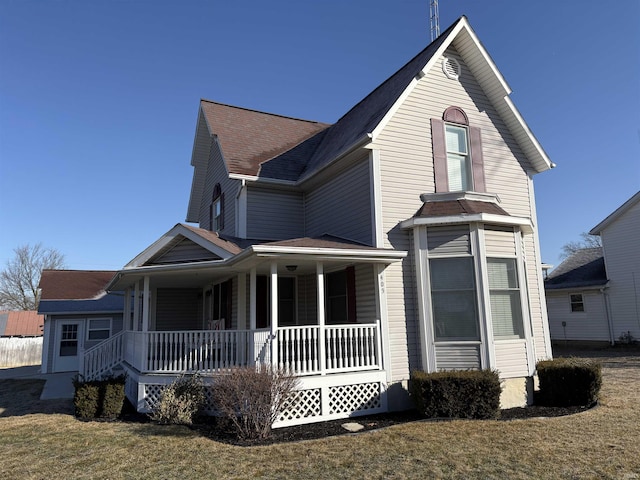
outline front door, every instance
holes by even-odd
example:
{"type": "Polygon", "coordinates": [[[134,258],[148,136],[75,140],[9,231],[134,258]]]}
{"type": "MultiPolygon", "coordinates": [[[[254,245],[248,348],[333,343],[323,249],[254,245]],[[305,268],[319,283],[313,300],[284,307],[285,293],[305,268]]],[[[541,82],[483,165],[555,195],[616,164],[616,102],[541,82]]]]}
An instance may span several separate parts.
{"type": "Polygon", "coordinates": [[[79,354],[83,344],[83,330],[84,320],[62,320],[57,322],[56,339],[54,362],[54,372],[79,371],[79,354]]]}

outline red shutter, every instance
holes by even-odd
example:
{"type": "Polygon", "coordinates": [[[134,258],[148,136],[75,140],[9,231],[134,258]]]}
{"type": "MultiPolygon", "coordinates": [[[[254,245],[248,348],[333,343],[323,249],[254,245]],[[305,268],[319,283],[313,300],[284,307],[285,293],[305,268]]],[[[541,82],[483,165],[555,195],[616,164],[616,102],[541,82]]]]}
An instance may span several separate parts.
{"type": "Polygon", "coordinates": [[[356,302],[356,288],[355,267],[351,266],[346,268],[347,305],[347,319],[349,323],[357,323],[356,302]]]}
{"type": "Polygon", "coordinates": [[[469,127],[470,145],[471,160],[473,177],[473,190],[477,192],[485,192],[486,190],[485,184],[484,167],[482,147],[481,136],[481,130],[477,127],[469,127]]]}
{"type": "Polygon", "coordinates": [[[435,189],[437,193],[445,192],[449,191],[447,166],[446,153],[446,147],[444,123],[441,119],[432,118],[431,123],[432,144],[434,165],[435,189]]]}

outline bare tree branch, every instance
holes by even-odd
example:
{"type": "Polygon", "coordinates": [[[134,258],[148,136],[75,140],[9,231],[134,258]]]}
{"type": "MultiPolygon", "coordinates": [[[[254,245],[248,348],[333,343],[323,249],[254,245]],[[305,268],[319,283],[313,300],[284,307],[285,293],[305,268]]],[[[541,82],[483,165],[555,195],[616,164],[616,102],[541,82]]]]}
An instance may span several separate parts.
{"type": "Polygon", "coordinates": [[[586,232],[582,232],[580,236],[581,236],[581,240],[577,241],[571,241],[565,244],[562,248],[560,259],[563,260],[567,258],[579,250],[586,248],[593,248],[602,247],[601,237],[596,235],[592,235],[586,232]]]}
{"type": "Polygon", "coordinates": [[[44,248],[41,243],[32,246],[27,244],[14,249],[15,256],[7,262],[5,268],[0,274],[0,307],[9,310],[36,310],[39,302],[38,286],[43,269],[57,269],[64,268],[64,257],[57,249],[44,248]]]}

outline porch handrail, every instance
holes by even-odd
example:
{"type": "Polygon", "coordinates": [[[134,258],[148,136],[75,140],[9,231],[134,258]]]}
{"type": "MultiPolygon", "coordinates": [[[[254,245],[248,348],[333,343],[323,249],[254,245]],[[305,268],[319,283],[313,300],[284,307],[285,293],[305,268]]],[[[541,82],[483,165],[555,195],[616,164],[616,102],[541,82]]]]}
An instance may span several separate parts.
{"type": "Polygon", "coordinates": [[[82,363],[82,369],[81,373],[86,380],[91,380],[96,379],[109,372],[123,361],[124,357],[124,337],[127,332],[121,331],[94,346],[84,351],[82,363]]]}

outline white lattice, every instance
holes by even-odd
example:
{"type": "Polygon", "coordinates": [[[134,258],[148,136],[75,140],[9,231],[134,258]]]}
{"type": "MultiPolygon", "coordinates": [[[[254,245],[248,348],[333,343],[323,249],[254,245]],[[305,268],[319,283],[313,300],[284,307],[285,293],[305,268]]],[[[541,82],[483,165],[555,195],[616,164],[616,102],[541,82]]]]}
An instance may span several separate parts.
{"type": "Polygon", "coordinates": [[[144,398],[146,405],[149,410],[153,410],[157,405],[163,392],[165,385],[151,384],[144,384],[144,398]]]}
{"type": "Polygon", "coordinates": [[[321,402],[321,388],[316,388],[317,389],[300,390],[296,392],[291,401],[291,403],[281,414],[278,420],[282,422],[285,421],[318,416],[322,415],[321,402]]]}
{"type": "Polygon", "coordinates": [[[359,411],[377,409],[381,407],[380,392],[380,383],[366,383],[360,384],[330,387],[329,392],[329,405],[330,409],[329,414],[347,413],[349,414],[359,411]]]}

